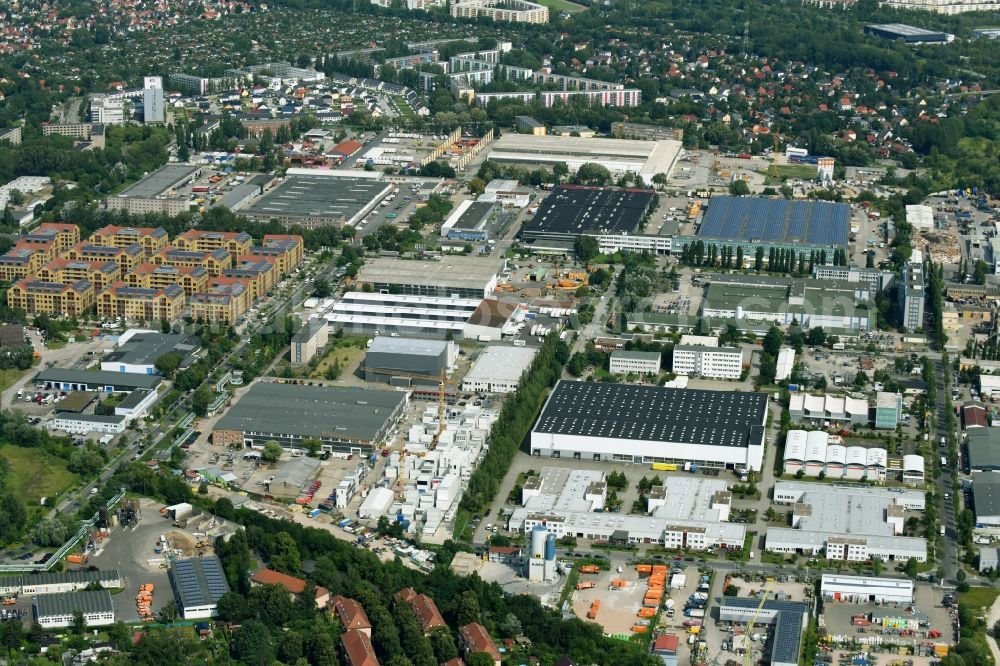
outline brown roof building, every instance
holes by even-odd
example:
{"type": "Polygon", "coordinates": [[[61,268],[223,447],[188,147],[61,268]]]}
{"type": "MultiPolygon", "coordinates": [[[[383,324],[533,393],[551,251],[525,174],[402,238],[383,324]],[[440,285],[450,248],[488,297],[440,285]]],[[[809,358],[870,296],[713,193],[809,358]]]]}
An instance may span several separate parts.
{"type": "MultiPolygon", "coordinates": [[[[292,596],[298,596],[305,591],[307,584],[305,580],[266,568],[264,568],[252,574],[251,581],[252,585],[282,585],[292,596]]],[[[325,587],[315,586],[315,601],[317,608],[324,608],[329,604],[330,598],[329,592],[325,587]]]]}
{"type": "Polygon", "coordinates": [[[488,632],[483,625],[477,622],[473,622],[463,626],[459,630],[459,634],[462,651],[465,658],[474,653],[483,652],[489,655],[492,659],[495,666],[500,666],[501,662],[501,656],[488,632]]]}
{"type": "Polygon", "coordinates": [[[338,595],[335,595],[330,602],[331,608],[337,615],[342,627],[346,630],[357,630],[365,634],[370,638],[371,634],[372,626],[362,605],[355,600],[338,595]]]}
{"type": "Polygon", "coordinates": [[[351,629],[341,634],[341,638],[347,658],[348,663],[352,666],[380,666],[375,654],[369,636],[365,633],[356,629],[351,629]]]}
{"type": "Polygon", "coordinates": [[[406,588],[395,595],[397,600],[406,602],[418,619],[425,634],[436,628],[447,626],[433,599],[426,595],[417,592],[411,588],[406,588]]]}

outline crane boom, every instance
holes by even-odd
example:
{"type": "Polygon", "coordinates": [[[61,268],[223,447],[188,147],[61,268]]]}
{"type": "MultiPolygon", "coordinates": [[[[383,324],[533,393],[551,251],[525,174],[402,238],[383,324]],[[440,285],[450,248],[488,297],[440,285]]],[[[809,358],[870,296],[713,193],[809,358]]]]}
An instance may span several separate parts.
{"type": "Polygon", "coordinates": [[[761,600],[753,615],[748,623],[744,638],[745,651],[744,653],[743,666],[750,666],[752,662],[752,649],[749,643],[750,636],[752,635],[754,626],[759,615],[762,610],[765,603],[768,599],[772,585],[774,582],[774,578],[767,578],[765,586],[762,590],[761,595],[761,600]]]}

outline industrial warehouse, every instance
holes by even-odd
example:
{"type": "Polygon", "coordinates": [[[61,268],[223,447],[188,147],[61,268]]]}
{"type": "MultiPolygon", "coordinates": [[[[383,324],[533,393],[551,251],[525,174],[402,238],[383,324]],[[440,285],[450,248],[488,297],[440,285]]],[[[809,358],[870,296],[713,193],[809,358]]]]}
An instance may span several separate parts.
{"type": "Polygon", "coordinates": [[[542,203],[533,218],[526,222],[521,233],[522,240],[536,250],[543,249],[565,251],[572,249],[575,239],[581,235],[601,236],[606,235],[632,235],[638,231],[644,218],[650,210],[655,199],[654,193],[650,190],[560,185],[542,203]]]}
{"type": "Polygon", "coordinates": [[[692,464],[712,467],[760,469],[762,464],[768,396],[757,393],[737,393],[668,388],[656,386],[560,381],[550,395],[530,436],[531,455],[642,463],[692,464]]]}
{"type": "Polygon", "coordinates": [[[905,561],[911,558],[923,563],[927,558],[927,542],[922,538],[902,536],[908,512],[924,511],[926,498],[922,491],[778,481],[774,488],[774,503],[792,506],[791,528],[768,527],[766,538],[766,550],[779,553],[825,554],[826,559],[853,562],[865,562],[875,557],[883,561],[905,561]]]}
{"type": "Polygon", "coordinates": [[[508,529],[515,533],[528,533],[540,525],[558,538],[566,536],[624,543],[655,543],[670,548],[688,548],[696,551],[714,548],[742,548],[744,543],[745,526],[728,522],[732,498],[724,481],[700,477],[682,476],[667,477],[663,485],[651,488],[647,510],[650,515],[622,515],[606,512],[607,486],[604,472],[547,467],[542,469],[540,475],[526,478],[522,491],[521,506],[513,511],[508,521],[508,529]]]}
{"type": "Polygon", "coordinates": [[[309,386],[259,382],[248,389],[216,425],[212,434],[213,444],[262,448],[267,441],[274,440],[287,449],[302,449],[304,440],[312,438],[321,441],[322,450],[359,454],[369,452],[383,440],[398,421],[407,402],[407,394],[403,392],[326,386],[309,386]]]}
{"type": "Polygon", "coordinates": [[[489,295],[497,285],[499,275],[505,267],[505,260],[501,257],[444,256],[440,258],[422,261],[393,258],[379,258],[366,261],[357,277],[356,288],[360,290],[366,286],[377,294],[428,296],[446,298],[481,299],[489,295]]]}
{"type": "Polygon", "coordinates": [[[583,164],[597,164],[605,167],[612,175],[617,176],[628,173],[640,176],[644,183],[651,183],[654,175],[661,173],[669,176],[675,165],[682,147],[681,142],[672,140],[646,141],[599,138],[568,137],[524,134],[505,134],[497,139],[489,148],[489,159],[494,161],[538,166],[564,162],[571,172],[576,172],[583,164]]]}
{"type": "Polygon", "coordinates": [[[850,205],[818,201],[801,201],[748,197],[717,196],[712,198],[702,219],[697,235],[674,238],[675,251],[681,246],[700,241],[707,245],[725,245],[744,248],[744,256],[753,257],[757,248],[791,249],[796,251],[827,250],[832,258],[833,250],[847,248],[849,235],[850,205]]]}
{"type": "Polygon", "coordinates": [[[255,221],[268,222],[273,219],[287,225],[297,225],[307,229],[329,226],[352,226],[376,207],[378,203],[392,191],[392,185],[378,179],[345,177],[332,172],[328,173],[293,169],[280,184],[255,201],[241,209],[242,214],[255,221]]]}

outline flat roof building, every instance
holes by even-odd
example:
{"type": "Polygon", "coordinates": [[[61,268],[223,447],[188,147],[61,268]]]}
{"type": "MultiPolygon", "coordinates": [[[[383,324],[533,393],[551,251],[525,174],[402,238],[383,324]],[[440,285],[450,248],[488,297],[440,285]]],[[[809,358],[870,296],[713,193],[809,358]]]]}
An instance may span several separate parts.
{"type": "Polygon", "coordinates": [[[454,337],[460,337],[470,319],[484,300],[480,298],[456,298],[355,291],[346,293],[324,317],[333,326],[354,334],[415,336],[435,338],[446,338],[449,333],[454,337]]]}
{"type": "Polygon", "coordinates": [[[78,370],[55,368],[47,368],[36,374],[33,381],[37,385],[43,385],[47,388],[64,390],[95,391],[108,393],[129,392],[138,388],[155,389],[163,379],[155,375],[85,370],[78,370]]]}
{"type": "Polygon", "coordinates": [[[976,474],[972,486],[976,524],[993,527],[1000,526],[1000,474],[976,474]]]}
{"type": "Polygon", "coordinates": [[[175,354],[181,357],[181,369],[191,363],[195,354],[200,347],[198,340],[192,336],[181,334],[168,334],[131,330],[119,338],[118,347],[101,360],[101,371],[109,372],[153,375],[158,373],[155,368],[156,359],[168,354],[175,354]]]}
{"type": "Polygon", "coordinates": [[[687,242],[696,239],[708,244],[743,246],[745,256],[753,256],[756,246],[786,248],[798,250],[843,249],[848,245],[850,205],[820,201],[791,200],[750,197],[717,196],[710,200],[696,237],[684,237],[687,242]],[[747,255],[747,248],[754,250],[747,255]]]}
{"type": "Polygon", "coordinates": [[[286,225],[296,225],[311,229],[327,226],[353,226],[375,208],[380,201],[391,192],[393,185],[384,181],[365,178],[354,178],[318,173],[306,175],[296,173],[286,177],[280,184],[255,201],[242,207],[240,212],[252,220],[266,222],[274,219],[286,225]]]}
{"type": "Polygon", "coordinates": [[[682,149],[682,142],[673,140],[645,141],[618,139],[570,137],[522,134],[505,134],[490,145],[488,159],[500,162],[549,166],[557,163],[565,163],[570,172],[576,172],[582,164],[595,163],[605,167],[615,176],[628,173],[640,176],[645,184],[651,184],[653,176],[659,173],[670,175],[682,149]]]}
{"type": "Polygon", "coordinates": [[[713,467],[761,469],[768,397],[760,393],[739,393],[667,388],[656,386],[559,381],[549,397],[530,435],[531,455],[642,463],[692,463],[713,467]]]}
{"type": "Polygon", "coordinates": [[[181,615],[185,619],[196,619],[214,617],[217,613],[217,605],[220,598],[230,590],[225,574],[218,558],[214,556],[174,560],[169,571],[169,578],[181,615]]]}
{"type": "Polygon", "coordinates": [[[311,386],[258,382],[245,392],[213,429],[213,443],[261,448],[269,440],[278,441],[285,448],[301,448],[305,439],[315,438],[321,442],[323,450],[360,453],[368,452],[381,443],[399,419],[408,400],[406,392],[327,386],[311,386]]]}
{"type": "Polygon", "coordinates": [[[925,539],[902,536],[907,512],[924,511],[925,495],[922,491],[780,481],[774,487],[774,503],[792,505],[792,528],[768,528],[765,549],[772,552],[814,555],[823,550],[826,559],[861,562],[877,557],[883,561],[905,561],[911,558],[923,563],[928,555],[925,539]]]}
{"type": "Polygon", "coordinates": [[[431,296],[447,298],[465,298],[482,299],[489,295],[497,285],[499,275],[506,265],[504,257],[474,257],[446,255],[436,260],[411,260],[395,258],[379,258],[367,261],[358,274],[356,281],[359,289],[368,284],[376,294],[431,296]]]}
{"type": "Polygon", "coordinates": [[[39,594],[35,596],[33,603],[35,618],[42,628],[48,629],[69,627],[73,624],[77,613],[82,614],[85,626],[90,627],[114,624],[115,615],[110,593],[106,589],[97,591],[81,591],[51,594],[39,594]]]}
{"type": "Polygon", "coordinates": [[[290,357],[292,365],[299,366],[308,365],[315,355],[327,346],[329,338],[329,326],[326,320],[321,318],[314,318],[307,321],[292,337],[290,348],[290,357]]]}
{"type": "Polygon", "coordinates": [[[513,392],[517,387],[523,375],[529,368],[537,352],[537,348],[490,345],[477,357],[462,383],[462,391],[505,393],[513,392]]]}
{"type": "Polygon", "coordinates": [[[541,203],[536,214],[526,222],[521,232],[522,241],[538,249],[571,249],[576,238],[581,235],[632,235],[639,231],[644,217],[655,200],[655,195],[652,190],[560,185],[541,203]]]}
{"type": "Polygon", "coordinates": [[[847,576],[836,574],[823,574],[821,578],[821,596],[828,601],[840,601],[857,604],[900,604],[909,605],[914,602],[914,588],[913,581],[906,579],[875,578],[858,576],[847,576]]]}
{"type": "Polygon", "coordinates": [[[363,370],[367,381],[389,383],[393,380],[400,385],[423,383],[437,384],[442,373],[446,373],[454,367],[458,356],[458,347],[453,341],[397,337],[382,335],[374,338],[365,356],[363,370]],[[408,375],[422,375],[423,378],[408,377],[408,375]],[[391,373],[402,373],[395,376],[391,373]]]}
{"type": "Polygon", "coordinates": [[[968,453],[968,464],[971,472],[1000,472],[1000,429],[992,428],[975,428],[966,432],[966,446],[968,453]]]}
{"type": "MultiPolygon", "coordinates": [[[[908,44],[939,43],[946,43],[954,40],[954,35],[938,31],[934,31],[899,23],[891,23],[887,24],[869,24],[864,27],[864,33],[893,40],[901,40],[908,44]]],[[[923,4],[919,7],[906,6],[906,8],[923,9],[923,4]]],[[[896,4],[891,1],[885,4],[896,4]]]]}
{"type": "Polygon", "coordinates": [[[719,621],[744,624],[769,625],[774,627],[773,632],[769,632],[770,651],[765,645],[764,652],[771,666],[798,666],[801,653],[802,640],[809,622],[810,607],[807,603],[775,599],[765,600],[762,604],[760,599],[723,596],[719,608],[719,621]]]}
{"type": "Polygon", "coordinates": [[[609,372],[613,374],[625,374],[634,373],[644,375],[658,375],[661,368],[661,352],[650,352],[619,350],[611,351],[609,359],[609,372]]]}
{"type": "Polygon", "coordinates": [[[440,235],[451,240],[476,241],[482,242],[488,240],[490,235],[490,224],[495,219],[500,207],[494,202],[466,200],[461,203],[449,216],[442,225],[440,235]]]}

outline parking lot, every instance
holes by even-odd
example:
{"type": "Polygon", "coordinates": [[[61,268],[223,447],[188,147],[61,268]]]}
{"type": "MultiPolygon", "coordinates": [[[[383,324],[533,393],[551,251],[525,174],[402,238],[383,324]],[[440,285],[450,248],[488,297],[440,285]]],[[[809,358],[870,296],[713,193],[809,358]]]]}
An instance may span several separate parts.
{"type": "Polygon", "coordinates": [[[832,636],[844,636],[845,640],[858,639],[864,636],[884,635],[891,636],[893,641],[906,645],[919,643],[927,641],[926,633],[932,630],[941,631],[941,642],[952,642],[952,622],[951,611],[942,605],[942,590],[928,585],[916,585],[915,590],[915,603],[911,606],[899,604],[878,605],[872,604],[854,604],[830,601],[825,603],[823,616],[826,629],[832,636]],[[892,610],[894,617],[918,619],[922,624],[917,636],[908,637],[896,635],[893,630],[874,626],[860,627],[852,625],[851,618],[858,615],[868,615],[874,611],[887,611],[892,610]]]}

